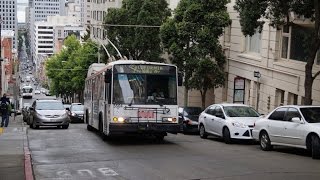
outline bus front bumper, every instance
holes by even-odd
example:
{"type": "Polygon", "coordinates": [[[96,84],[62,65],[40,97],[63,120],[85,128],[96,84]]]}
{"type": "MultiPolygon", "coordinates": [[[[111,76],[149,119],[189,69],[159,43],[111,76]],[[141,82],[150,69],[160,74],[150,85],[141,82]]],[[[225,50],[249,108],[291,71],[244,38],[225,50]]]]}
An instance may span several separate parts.
{"type": "Polygon", "coordinates": [[[180,125],[179,124],[161,123],[134,123],[116,124],[114,123],[109,125],[109,129],[110,133],[137,133],[141,132],[141,133],[145,132],[156,133],[162,133],[166,132],[175,134],[179,133],[180,129],[180,125]]]}

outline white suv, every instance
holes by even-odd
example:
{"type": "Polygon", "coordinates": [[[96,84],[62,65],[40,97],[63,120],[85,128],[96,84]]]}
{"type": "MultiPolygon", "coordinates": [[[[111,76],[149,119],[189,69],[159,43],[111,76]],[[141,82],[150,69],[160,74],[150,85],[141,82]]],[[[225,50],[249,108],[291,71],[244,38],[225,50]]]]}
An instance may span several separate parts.
{"type": "Polygon", "coordinates": [[[213,135],[218,136],[224,138],[225,143],[231,143],[233,139],[253,139],[251,133],[255,122],[260,116],[254,109],[249,106],[241,104],[214,104],[205,109],[199,116],[199,129],[201,138],[205,138],[209,135],[213,135]]]}
{"type": "Polygon", "coordinates": [[[259,140],[261,149],[267,151],[272,149],[273,145],[280,145],[301,148],[308,149],[312,154],[312,158],[316,159],[320,159],[320,139],[319,141],[320,133],[320,106],[295,106],[292,105],[288,106],[282,106],[277,108],[267,116],[257,121],[254,128],[253,133],[253,137],[257,140],[259,140]]]}

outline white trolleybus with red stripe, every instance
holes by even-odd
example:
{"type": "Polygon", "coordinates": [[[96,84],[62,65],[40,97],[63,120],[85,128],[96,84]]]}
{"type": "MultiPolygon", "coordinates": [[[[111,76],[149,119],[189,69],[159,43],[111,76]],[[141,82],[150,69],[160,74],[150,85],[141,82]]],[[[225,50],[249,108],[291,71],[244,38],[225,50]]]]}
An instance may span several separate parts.
{"type": "Polygon", "coordinates": [[[113,136],[135,134],[150,135],[160,140],[169,133],[177,134],[180,130],[178,122],[178,100],[177,96],[178,84],[178,74],[176,65],[134,60],[119,60],[106,64],[92,64],[89,68],[85,84],[84,96],[85,114],[85,120],[88,130],[97,130],[102,134],[103,138],[113,136]]]}

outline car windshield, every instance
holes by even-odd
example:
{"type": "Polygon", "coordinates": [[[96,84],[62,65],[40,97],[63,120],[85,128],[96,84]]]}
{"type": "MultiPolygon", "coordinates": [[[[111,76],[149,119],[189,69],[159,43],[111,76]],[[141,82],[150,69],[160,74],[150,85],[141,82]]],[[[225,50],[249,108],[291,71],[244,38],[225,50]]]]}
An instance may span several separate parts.
{"type": "Polygon", "coordinates": [[[64,110],[64,108],[62,102],[38,102],[36,106],[36,110],[64,110]]]}
{"type": "Polygon", "coordinates": [[[305,119],[308,123],[320,123],[320,107],[309,107],[307,108],[300,108],[300,110],[305,119]]]}
{"type": "Polygon", "coordinates": [[[184,115],[186,116],[190,116],[199,115],[202,111],[203,110],[199,107],[185,107],[184,110],[184,115]]]}
{"type": "Polygon", "coordinates": [[[84,111],[84,106],[82,105],[73,105],[72,107],[72,111],[84,111]]]}
{"type": "Polygon", "coordinates": [[[224,110],[227,116],[232,117],[258,117],[260,116],[253,108],[244,106],[227,106],[223,108],[225,109],[224,110]]]}

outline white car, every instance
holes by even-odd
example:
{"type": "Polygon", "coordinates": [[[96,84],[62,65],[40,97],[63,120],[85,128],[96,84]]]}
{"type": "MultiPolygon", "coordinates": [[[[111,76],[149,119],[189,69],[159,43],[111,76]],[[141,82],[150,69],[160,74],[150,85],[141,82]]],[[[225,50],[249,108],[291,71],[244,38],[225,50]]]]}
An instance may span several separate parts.
{"type": "Polygon", "coordinates": [[[199,129],[201,138],[205,138],[209,135],[213,135],[221,137],[224,139],[225,143],[232,143],[232,139],[249,139],[249,140],[253,139],[251,134],[255,121],[259,119],[260,114],[251,107],[246,105],[240,104],[214,104],[205,109],[199,116],[199,129]]]}
{"type": "Polygon", "coordinates": [[[278,145],[308,149],[312,154],[312,158],[316,159],[320,159],[320,139],[319,141],[320,133],[320,106],[297,106],[292,105],[288,106],[282,106],[277,108],[264,118],[261,119],[256,122],[253,132],[253,137],[260,142],[261,149],[267,151],[272,149],[274,145],[278,145]]]}
{"type": "Polygon", "coordinates": [[[35,94],[41,94],[40,90],[35,90],[35,94]]]}

